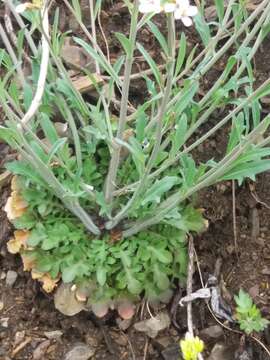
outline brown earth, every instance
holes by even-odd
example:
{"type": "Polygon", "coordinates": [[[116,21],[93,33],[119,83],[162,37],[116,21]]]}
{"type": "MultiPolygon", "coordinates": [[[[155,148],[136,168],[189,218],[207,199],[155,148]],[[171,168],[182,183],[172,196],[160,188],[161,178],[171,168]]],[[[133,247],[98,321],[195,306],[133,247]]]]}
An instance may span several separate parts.
{"type": "MultiPolygon", "coordinates": [[[[178,306],[175,314],[173,303],[168,309],[175,317],[176,327],[172,326],[153,340],[135,331],[131,325],[125,332],[118,327],[116,314],[112,313],[104,320],[98,320],[88,313],[84,312],[72,317],[66,317],[55,310],[52,298],[41,291],[39,285],[33,281],[29,275],[23,272],[20,259],[7,253],[6,242],[11,235],[11,228],[2,209],[9,193],[8,185],[2,189],[0,203],[0,360],[15,359],[19,360],[40,359],[52,360],[63,359],[65,354],[78,343],[88,344],[95,352],[93,359],[134,359],[138,360],[151,359],[176,359],[172,355],[166,358],[162,351],[176,344],[186,331],[185,311],[178,306]],[[19,275],[12,288],[5,283],[8,270],[14,271],[19,275]],[[44,332],[59,330],[63,333],[59,338],[48,339],[44,332]]],[[[223,296],[233,306],[233,294],[237,293],[240,287],[249,292],[265,317],[270,318],[270,221],[270,172],[258,177],[257,183],[247,181],[240,187],[235,183],[235,200],[233,201],[232,182],[220,184],[200,193],[197,201],[204,210],[204,215],[209,221],[209,229],[194,240],[204,281],[213,273],[218,258],[221,262],[220,283],[223,290],[223,296]]],[[[118,2],[100,15],[107,39],[112,38],[113,31],[127,31],[126,13],[118,2]]],[[[256,79],[260,82],[270,75],[270,37],[265,41],[256,58],[256,79]]],[[[203,301],[195,306],[195,323],[199,331],[216,324],[216,320],[212,318],[203,301]]],[[[224,151],[224,133],[221,132],[199,149],[198,157],[224,151]]],[[[240,347],[240,335],[225,329],[220,340],[236,348],[240,347]]],[[[251,359],[265,360],[269,358],[253,339],[248,339],[246,345],[254,351],[251,359]]],[[[154,40],[149,33],[143,33],[144,43],[154,58],[158,58],[154,40]]],[[[120,51],[119,43],[113,41],[110,45],[111,56],[117,58],[120,51]]],[[[7,147],[0,143],[0,160],[2,165],[8,154],[7,147]]],[[[268,329],[261,336],[261,341],[270,348],[270,335],[268,329]]],[[[63,28],[71,26],[63,7],[61,13],[63,28]]],[[[133,91],[134,98],[142,96],[140,88],[135,81],[133,91]]],[[[146,309],[139,308],[134,322],[142,316],[149,316],[146,309]]],[[[144,69],[145,64],[137,58],[137,71],[144,69]]],[[[194,289],[201,286],[199,276],[195,276],[194,289]]],[[[211,350],[217,340],[207,341],[207,349],[211,350]]],[[[214,73],[212,78],[207,78],[208,84],[216,78],[214,73]]],[[[192,36],[190,47],[196,40],[192,36]]],[[[268,113],[267,103],[263,112],[268,113]]],[[[162,20],[157,20],[162,26],[162,20]]]]}

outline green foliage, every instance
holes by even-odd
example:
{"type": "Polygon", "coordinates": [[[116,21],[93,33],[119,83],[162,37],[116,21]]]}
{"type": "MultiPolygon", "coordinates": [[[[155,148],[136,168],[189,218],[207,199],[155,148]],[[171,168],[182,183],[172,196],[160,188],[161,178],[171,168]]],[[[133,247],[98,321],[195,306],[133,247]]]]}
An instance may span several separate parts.
{"type": "MultiPolygon", "coordinates": [[[[84,40],[94,37],[83,27],[86,36],[72,38],[76,45],[89,55],[108,79],[107,87],[97,81],[98,75],[83,69],[96,91],[82,94],[74,86],[61,56],[66,37],[71,32],[59,32],[59,9],[54,12],[50,44],[49,66],[44,73],[44,37],[40,31],[41,42],[38,47],[38,32],[43,26],[39,10],[28,11],[23,14],[30,26],[19,32],[16,53],[18,61],[4,49],[0,50],[1,77],[0,82],[0,103],[4,119],[0,127],[0,138],[9,144],[20,156],[6,166],[14,175],[18,175],[21,183],[21,195],[28,205],[25,213],[14,220],[14,228],[31,231],[25,251],[35,256],[37,270],[56,278],[62,277],[64,282],[91,282],[95,289],[92,301],[118,297],[123,293],[135,297],[142,293],[149,299],[158,297],[172,287],[173,279],[184,278],[187,263],[185,241],[187,233],[201,231],[205,225],[201,212],[194,208],[193,196],[201,189],[221,181],[235,179],[241,184],[247,177],[254,180],[256,175],[269,169],[269,117],[263,118],[260,100],[270,92],[270,79],[254,91],[253,57],[269,30],[270,3],[264,0],[256,8],[256,12],[248,14],[242,2],[224,7],[223,1],[215,0],[216,16],[210,23],[205,18],[203,1],[198,14],[192,18],[201,43],[190,48],[187,33],[175,31],[173,13],[167,15],[168,29],[160,29],[150,14],[139,18],[136,4],[125,1],[131,16],[130,34],[115,33],[115,39],[123,48],[123,53],[112,65],[98,43],[84,40]],[[142,94],[135,100],[132,95],[134,65],[137,56],[142,56],[147,67],[146,72],[138,73],[142,94]],[[27,123],[21,124],[21,120],[31,108],[42,79],[41,74],[47,74],[41,101],[27,123]],[[209,139],[222,129],[227,149],[222,154],[209,147],[209,139]],[[159,47],[161,56],[153,56],[149,43],[136,35],[144,26],[159,47]],[[25,54],[30,52],[31,75],[24,74],[21,69],[25,54]],[[206,79],[215,79],[212,84],[206,84],[206,79]],[[208,151],[195,151],[200,146],[208,151]],[[35,31],[35,42],[31,37],[35,31]]],[[[79,23],[84,21],[79,0],[71,0],[70,5],[79,23]]],[[[91,20],[95,20],[102,7],[102,2],[97,0],[91,20]]]]}
{"type": "MultiPolygon", "coordinates": [[[[101,299],[116,298],[122,294],[137,296],[143,292],[148,299],[156,299],[172,287],[172,279],[185,279],[187,259],[185,234],[188,228],[178,229],[166,224],[153,227],[151,231],[141,232],[127,241],[121,240],[115,243],[108,234],[101,239],[91,237],[82,225],[77,223],[76,219],[47,191],[34,184],[24,177],[19,177],[22,196],[30,205],[24,215],[13,223],[18,228],[28,229],[30,233],[27,243],[26,253],[35,259],[35,269],[40,272],[49,273],[53,279],[61,275],[63,282],[88,283],[94,284],[95,291],[89,301],[96,301],[97,297],[101,299]]],[[[199,216],[196,221],[201,221],[199,216]]]]}
{"type": "Polygon", "coordinates": [[[239,294],[234,296],[235,301],[237,305],[236,310],[236,316],[238,321],[240,325],[241,330],[244,330],[247,334],[251,334],[253,332],[260,332],[264,330],[268,326],[269,322],[268,320],[263,318],[260,311],[253,302],[251,297],[247,293],[240,289],[239,294]]]}

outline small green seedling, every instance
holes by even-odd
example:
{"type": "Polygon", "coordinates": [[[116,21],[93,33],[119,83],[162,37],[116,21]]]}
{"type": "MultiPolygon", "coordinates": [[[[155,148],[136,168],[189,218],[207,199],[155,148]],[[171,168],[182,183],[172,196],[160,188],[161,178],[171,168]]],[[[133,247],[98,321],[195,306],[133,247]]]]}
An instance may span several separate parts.
{"type": "Polygon", "coordinates": [[[236,316],[238,321],[240,325],[240,329],[244,331],[248,334],[250,334],[254,331],[259,332],[264,330],[268,326],[269,322],[267,319],[262,318],[261,312],[253,302],[252,298],[244,291],[240,288],[239,295],[234,296],[235,301],[237,305],[236,312],[236,316]]]}

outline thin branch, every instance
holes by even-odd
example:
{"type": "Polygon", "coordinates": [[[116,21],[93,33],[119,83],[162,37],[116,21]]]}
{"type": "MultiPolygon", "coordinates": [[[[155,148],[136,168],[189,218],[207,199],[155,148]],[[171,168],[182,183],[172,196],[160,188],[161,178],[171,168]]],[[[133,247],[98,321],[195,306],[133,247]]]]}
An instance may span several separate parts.
{"type": "MultiPolygon", "coordinates": [[[[100,93],[100,96],[104,110],[107,127],[110,140],[112,141],[113,135],[110,116],[109,111],[109,105],[106,100],[103,89],[102,89],[100,93]]],[[[91,21],[91,25],[93,41],[93,46],[96,52],[98,52],[97,44],[96,29],[95,25],[94,8],[94,0],[89,0],[90,17],[91,21]]],[[[97,60],[95,60],[96,73],[100,75],[101,73],[99,64],[97,60]]],[[[109,58],[108,61],[109,63],[109,58]]]]}
{"type": "MultiPolygon", "coordinates": [[[[188,254],[189,259],[188,266],[187,279],[187,283],[186,288],[187,296],[190,296],[192,293],[192,287],[194,268],[194,254],[193,237],[191,236],[189,237],[188,254]]],[[[192,312],[192,301],[187,302],[187,323],[188,331],[193,338],[194,335],[193,327],[192,312]]]]}
{"type": "Polygon", "coordinates": [[[37,85],[36,93],[28,110],[24,116],[21,121],[25,124],[31,120],[34,116],[39,108],[44,93],[47,75],[49,63],[50,46],[47,40],[49,37],[49,26],[48,11],[47,2],[44,2],[43,8],[41,9],[42,29],[43,29],[42,36],[41,44],[42,50],[42,56],[41,60],[39,77],[37,85]]]}
{"type": "MultiPolygon", "coordinates": [[[[136,30],[138,14],[138,0],[136,0],[133,6],[133,10],[131,20],[130,34],[129,38],[130,46],[129,52],[126,57],[124,77],[122,92],[121,104],[119,120],[117,132],[116,138],[122,140],[125,127],[127,119],[127,112],[129,92],[131,70],[132,70],[133,59],[133,55],[135,47],[136,36],[137,32],[136,30]]],[[[115,144],[113,149],[107,177],[105,187],[105,198],[107,203],[111,203],[113,197],[113,193],[115,186],[116,177],[120,159],[121,146],[115,144]]]]}
{"type": "MultiPolygon", "coordinates": [[[[89,7],[90,13],[91,25],[92,35],[94,42],[93,41],[93,46],[96,52],[97,52],[97,45],[96,30],[95,23],[94,10],[94,6],[93,1],[95,0],[89,0],[89,7]]],[[[99,75],[100,73],[100,68],[99,64],[97,60],[95,60],[96,71],[99,75]]]]}
{"type": "Polygon", "coordinates": [[[143,175],[138,184],[138,185],[131,198],[128,202],[118,214],[110,221],[105,225],[107,229],[110,229],[117,225],[127,214],[129,210],[133,205],[144,188],[147,182],[149,173],[153,167],[160,150],[160,146],[162,139],[162,132],[164,117],[166,113],[166,107],[170,98],[172,88],[174,72],[175,56],[175,26],[174,19],[172,14],[168,14],[168,40],[169,54],[167,62],[168,64],[168,73],[166,86],[164,91],[164,95],[161,104],[156,122],[155,142],[149,159],[145,170],[143,175]]]}
{"type": "MultiPolygon", "coordinates": [[[[10,16],[10,12],[11,12],[10,8],[6,2],[5,4],[5,13],[4,17],[5,27],[9,35],[12,42],[15,47],[17,46],[18,39],[14,31],[13,25],[10,16]]],[[[22,49],[22,52],[24,57],[29,64],[33,63],[32,62],[30,58],[24,49],[22,49]]]]}
{"type": "Polygon", "coordinates": [[[0,24],[0,36],[6,48],[6,49],[10,56],[14,65],[16,68],[18,74],[19,80],[22,86],[25,84],[25,79],[24,74],[22,70],[21,64],[18,60],[16,55],[14,51],[7,35],[1,23],[0,24]]]}
{"type": "Polygon", "coordinates": [[[6,5],[7,4],[16,20],[21,29],[25,30],[24,31],[25,36],[31,50],[34,56],[36,56],[38,52],[35,44],[30,33],[27,28],[20,15],[16,10],[15,6],[13,5],[12,0],[5,0],[6,5]]]}
{"type": "Polygon", "coordinates": [[[262,135],[266,129],[269,119],[269,115],[250,133],[242,143],[237,146],[219,162],[217,166],[211,169],[204,175],[200,178],[198,183],[181,195],[178,190],[161,203],[157,209],[154,216],[143,219],[134,223],[128,228],[123,233],[123,237],[129,237],[135,234],[144,229],[156,224],[160,222],[167,213],[178,206],[182,202],[193,194],[196,193],[203,188],[209,186],[213,184],[219,179],[228,171],[235,161],[250,145],[255,143],[262,135]]]}

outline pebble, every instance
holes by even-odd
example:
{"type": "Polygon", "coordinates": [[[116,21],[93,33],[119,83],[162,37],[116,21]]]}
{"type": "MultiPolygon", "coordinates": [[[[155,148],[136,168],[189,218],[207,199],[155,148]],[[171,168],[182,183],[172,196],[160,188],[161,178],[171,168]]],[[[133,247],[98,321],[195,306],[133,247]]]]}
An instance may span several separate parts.
{"type": "Polygon", "coordinates": [[[234,349],[233,349],[226,345],[222,343],[217,343],[213,348],[210,355],[207,360],[230,360],[234,359],[234,349]]]}
{"type": "Polygon", "coordinates": [[[14,270],[9,270],[6,275],[6,285],[12,287],[16,281],[18,276],[17,272],[13,271],[14,270]]]}
{"type": "Polygon", "coordinates": [[[65,355],[64,360],[87,360],[94,356],[95,351],[91,348],[88,346],[84,344],[77,344],[79,345],[75,345],[72,350],[71,350],[65,355]]]}
{"type": "Polygon", "coordinates": [[[261,272],[262,275],[270,275],[270,268],[266,266],[265,266],[261,272]]]}
{"type": "Polygon", "coordinates": [[[117,324],[121,330],[125,331],[126,330],[131,326],[132,320],[133,319],[128,319],[122,320],[121,318],[117,318],[116,320],[117,324]]]}
{"type": "Polygon", "coordinates": [[[3,271],[2,270],[0,277],[1,280],[4,280],[6,277],[6,273],[3,271]]]}
{"type": "Polygon", "coordinates": [[[173,344],[169,346],[164,350],[161,353],[164,360],[179,360],[180,356],[180,347],[178,343],[177,344],[173,344]]]}
{"type": "Polygon", "coordinates": [[[157,338],[156,341],[162,348],[163,349],[167,348],[171,344],[172,340],[169,336],[162,336],[164,337],[157,338]]]}
{"type": "Polygon", "coordinates": [[[259,285],[257,284],[253,286],[248,290],[249,295],[254,299],[258,296],[259,296],[259,285]]]}
{"type": "MultiPolygon", "coordinates": [[[[44,341],[38,345],[36,349],[34,350],[33,355],[33,360],[39,360],[44,359],[45,354],[50,344],[50,341],[48,340],[46,340],[44,341]]],[[[75,358],[73,359],[75,360],[75,358]]]]}
{"type": "Polygon", "coordinates": [[[4,305],[3,301],[0,301],[0,311],[2,311],[4,307],[4,305]]]}
{"type": "Polygon", "coordinates": [[[223,336],[224,334],[222,327],[218,325],[213,325],[203,329],[200,333],[201,337],[204,338],[204,337],[208,339],[217,339],[223,336]]]}
{"type": "Polygon", "coordinates": [[[62,283],[57,289],[55,294],[54,297],[54,301],[56,309],[60,311],[63,314],[68,316],[72,316],[76,314],[85,309],[85,307],[84,303],[78,301],[75,297],[75,293],[71,291],[70,286],[69,284],[64,284],[62,283]]]}
{"type": "Polygon", "coordinates": [[[7,317],[5,318],[1,318],[0,321],[0,326],[2,326],[4,328],[8,328],[8,326],[9,318],[7,317]]]}
{"type": "Polygon", "coordinates": [[[23,341],[25,337],[25,331],[23,330],[24,331],[20,331],[16,332],[14,342],[14,347],[15,347],[23,341]]]}
{"type": "Polygon", "coordinates": [[[55,330],[53,331],[45,331],[44,334],[48,339],[59,339],[63,334],[64,333],[59,330],[55,330]]]}

